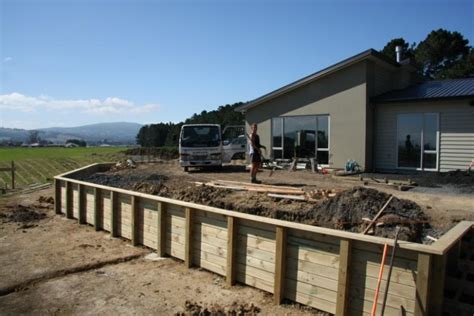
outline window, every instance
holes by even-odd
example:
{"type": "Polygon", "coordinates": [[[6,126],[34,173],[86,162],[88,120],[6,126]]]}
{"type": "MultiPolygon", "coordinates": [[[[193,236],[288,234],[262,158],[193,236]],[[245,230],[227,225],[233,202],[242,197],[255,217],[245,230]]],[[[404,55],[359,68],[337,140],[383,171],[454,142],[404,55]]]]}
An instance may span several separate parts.
{"type": "Polygon", "coordinates": [[[399,114],[397,117],[397,134],[398,168],[407,168],[423,170],[437,170],[438,152],[438,114],[434,113],[413,113],[409,114],[399,114]]]}
{"type": "Polygon", "coordinates": [[[273,158],[277,159],[309,158],[316,158],[319,164],[328,164],[329,160],[329,116],[300,116],[296,117],[280,117],[272,119],[272,144],[273,158]]]}

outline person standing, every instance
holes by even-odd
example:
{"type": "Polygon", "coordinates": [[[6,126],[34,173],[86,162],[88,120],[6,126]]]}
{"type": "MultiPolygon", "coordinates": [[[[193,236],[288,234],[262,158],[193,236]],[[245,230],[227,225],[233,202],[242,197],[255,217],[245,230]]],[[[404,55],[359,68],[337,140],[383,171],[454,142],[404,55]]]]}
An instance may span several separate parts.
{"type": "Polygon", "coordinates": [[[266,151],[266,147],[260,144],[260,139],[257,133],[257,124],[255,123],[251,125],[251,133],[249,137],[250,143],[249,150],[249,154],[251,162],[251,183],[261,183],[261,181],[258,181],[256,177],[259,168],[260,168],[262,161],[261,148],[264,148],[266,151]]]}

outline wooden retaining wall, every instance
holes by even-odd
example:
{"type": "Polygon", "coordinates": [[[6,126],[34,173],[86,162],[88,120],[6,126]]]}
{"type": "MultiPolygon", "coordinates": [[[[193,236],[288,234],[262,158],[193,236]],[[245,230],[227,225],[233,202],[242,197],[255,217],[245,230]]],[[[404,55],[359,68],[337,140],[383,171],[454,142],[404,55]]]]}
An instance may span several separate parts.
{"type": "MultiPolygon", "coordinates": [[[[383,244],[393,245],[393,240],[272,219],[236,212],[75,180],[78,175],[107,170],[111,164],[95,164],[55,177],[56,212],[66,214],[67,218],[76,219],[79,223],[93,225],[96,229],[110,232],[112,236],[127,238],[135,245],[144,245],[156,250],[161,255],[166,255],[183,260],[187,267],[197,266],[226,277],[229,286],[239,282],[274,294],[275,303],[279,304],[285,298],[337,315],[370,315],[378,276],[383,244]]],[[[474,222],[461,222],[433,245],[424,245],[407,242],[399,242],[390,283],[385,311],[385,315],[400,315],[401,310],[406,315],[441,315],[447,252],[472,228],[474,222]]],[[[386,286],[385,281],[381,284],[381,294],[386,286]]],[[[382,294],[379,299],[379,311],[383,298],[382,294]]]]}

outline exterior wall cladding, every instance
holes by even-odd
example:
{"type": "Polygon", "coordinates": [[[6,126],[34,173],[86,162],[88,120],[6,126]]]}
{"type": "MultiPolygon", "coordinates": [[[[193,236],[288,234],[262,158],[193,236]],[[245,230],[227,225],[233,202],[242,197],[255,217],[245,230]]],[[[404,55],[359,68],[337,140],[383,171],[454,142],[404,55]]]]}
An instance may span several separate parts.
{"type": "MultiPolygon", "coordinates": [[[[276,97],[247,110],[246,115],[247,129],[251,123],[258,123],[261,143],[269,149],[269,154],[272,147],[272,118],[277,117],[313,115],[330,115],[330,145],[329,166],[333,168],[343,168],[347,160],[354,159],[366,170],[372,169],[373,165],[372,161],[374,136],[374,107],[369,101],[371,97],[395,88],[405,88],[410,80],[401,80],[404,67],[396,67],[383,63],[377,63],[371,60],[363,60],[320,78],[303,86],[276,97]]],[[[408,78],[404,73],[403,77],[408,78]]]]}
{"type": "Polygon", "coordinates": [[[459,169],[467,169],[471,161],[474,160],[474,107],[469,105],[469,100],[449,100],[444,101],[407,103],[390,103],[377,105],[375,117],[375,166],[377,170],[393,169],[397,167],[397,153],[396,149],[397,137],[397,115],[400,113],[438,113],[439,117],[439,135],[438,139],[439,153],[439,171],[447,171],[459,169]]]}

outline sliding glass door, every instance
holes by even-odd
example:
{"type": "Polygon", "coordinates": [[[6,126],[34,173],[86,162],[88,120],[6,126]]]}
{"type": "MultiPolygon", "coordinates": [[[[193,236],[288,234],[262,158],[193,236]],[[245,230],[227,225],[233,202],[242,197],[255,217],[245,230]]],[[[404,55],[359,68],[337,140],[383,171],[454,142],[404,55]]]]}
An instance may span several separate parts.
{"type": "Polygon", "coordinates": [[[402,168],[422,170],[438,170],[438,134],[439,128],[438,117],[438,113],[411,113],[409,114],[398,114],[397,119],[397,150],[398,168],[402,168]]]}
{"type": "Polygon", "coordinates": [[[276,159],[311,158],[316,158],[319,164],[327,165],[329,161],[329,116],[297,116],[293,117],[280,117],[272,119],[272,147],[273,157],[276,159]]]}

